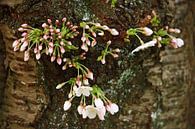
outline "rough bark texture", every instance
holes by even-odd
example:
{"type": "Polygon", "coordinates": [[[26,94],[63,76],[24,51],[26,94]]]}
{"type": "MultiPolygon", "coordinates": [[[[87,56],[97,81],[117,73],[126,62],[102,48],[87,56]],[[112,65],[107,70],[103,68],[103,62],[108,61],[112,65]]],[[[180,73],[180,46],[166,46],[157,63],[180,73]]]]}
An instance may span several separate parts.
{"type": "MultiPolygon", "coordinates": [[[[110,4],[106,4],[104,0],[29,0],[0,0],[0,6],[1,31],[0,40],[0,108],[0,128],[3,129],[90,129],[193,129],[195,126],[195,103],[193,99],[195,98],[195,58],[194,33],[195,2],[192,0],[167,0],[167,2],[163,0],[119,0],[115,8],[111,8],[110,4]],[[43,57],[41,62],[36,62],[32,57],[29,62],[23,62],[23,54],[18,52],[13,52],[11,45],[16,35],[14,31],[20,24],[26,22],[35,27],[39,27],[47,18],[59,19],[65,16],[76,24],[83,20],[93,20],[117,28],[121,33],[119,37],[115,39],[113,47],[119,47],[122,49],[121,56],[118,60],[108,59],[108,63],[106,66],[99,64],[90,64],[96,54],[89,55],[90,61],[84,63],[89,67],[93,69],[97,78],[95,82],[102,85],[107,94],[112,100],[120,105],[120,112],[113,116],[110,115],[106,116],[106,121],[92,120],[83,120],[78,114],[74,106],[68,112],[64,112],[62,108],[67,95],[68,88],[63,90],[55,91],[55,85],[67,79],[73,73],[70,71],[62,72],[60,67],[49,62],[47,57],[43,57]],[[126,29],[132,26],[141,26],[146,23],[142,20],[150,13],[152,9],[156,9],[162,19],[162,25],[166,25],[179,26],[182,30],[182,36],[185,41],[185,46],[178,49],[174,49],[166,47],[158,51],[154,49],[149,49],[132,57],[129,53],[135,47],[134,44],[128,45],[123,43],[123,35],[126,29]]],[[[80,103],[77,99],[74,103],[80,103]]]]}

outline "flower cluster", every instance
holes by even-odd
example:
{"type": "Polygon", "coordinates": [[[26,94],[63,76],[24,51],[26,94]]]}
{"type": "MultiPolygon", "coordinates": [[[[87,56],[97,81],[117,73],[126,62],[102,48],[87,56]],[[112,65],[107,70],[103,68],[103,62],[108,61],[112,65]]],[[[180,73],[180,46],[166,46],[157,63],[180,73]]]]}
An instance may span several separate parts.
{"type": "Polygon", "coordinates": [[[136,36],[139,41],[141,45],[134,49],[131,53],[137,52],[141,50],[143,50],[149,47],[154,47],[152,46],[158,45],[158,47],[161,47],[163,45],[170,45],[175,48],[178,48],[183,46],[184,45],[184,41],[180,38],[176,38],[176,37],[168,33],[172,33],[179,34],[181,32],[180,30],[176,28],[172,28],[166,27],[166,29],[159,29],[158,31],[154,31],[150,28],[146,27],[142,27],[140,28],[131,28],[127,30],[127,38],[129,38],[129,36],[136,36]],[[143,35],[153,37],[152,40],[145,43],[144,42],[138,34],[138,33],[142,33],[143,35]]]}
{"type": "Polygon", "coordinates": [[[70,40],[71,39],[78,35],[80,33],[76,30],[79,26],[75,26],[68,21],[64,17],[61,21],[57,20],[56,19],[55,24],[52,24],[51,18],[47,20],[47,23],[43,23],[42,26],[43,29],[34,28],[30,26],[27,24],[22,24],[18,31],[22,32],[21,37],[22,35],[22,38],[15,40],[13,44],[14,50],[15,51],[19,50],[21,51],[25,51],[24,54],[24,61],[28,61],[29,59],[30,50],[33,49],[34,52],[37,60],[41,59],[41,54],[44,53],[51,56],[51,62],[55,61],[55,59],[60,66],[62,63],[63,54],[67,51],[72,50],[79,49],[73,45],[72,44],[70,40]]]}
{"type": "Polygon", "coordinates": [[[96,39],[97,35],[100,36],[104,36],[106,30],[107,31],[112,35],[115,36],[119,35],[119,33],[116,29],[112,28],[109,28],[109,27],[105,25],[101,25],[100,23],[86,22],[81,22],[80,25],[81,28],[83,28],[83,31],[81,39],[82,43],[81,49],[82,49],[87,52],[88,50],[88,46],[94,47],[95,46],[97,42],[96,39]]]}
{"type": "Polygon", "coordinates": [[[85,86],[78,86],[74,85],[73,88],[73,97],[66,101],[65,101],[64,105],[64,109],[65,111],[69,109],[71,106],[71,102],[75,96],[78,97],[82,96],[81,99],[80,104],[77,108],[78,113],[84,118],[84,119],[88,117],[89,119],[93,119],[97,116],[98,116],[100,120],[105,120],[105,118],[106,110],[112,114],[112,115],[118,112],[119,110],[119,108],[117,104],[113,103],[105,97],[104,93],[103,92],[100,88],[95,85],[93,87],[85,86]],[[90,93],[92,96],[92,103],[89,105],[86,104],[86,97],[89,97],[90,93]]]}
{"type": "MultiPolygon", "coordinates": [[[[51,19],[47,19],[47,23],[43,23],[41,29],[31,27],[27,24],[22,24],[18,31],[22,32],[21,38],[14,41],[13,44],[14,51],[18,51],[24,52],[24,61],[28,61],[30,56],[30,51],[33,51],[37,60],[40,59],[42,54],[44,53],[50,57],[51,62],[55,61],[62,66],[62,70],[66,70],[66,69],[71,67],[77,70],[77,75],[71,78],[67,81],[61,83],[56,86],[56,89],[60,89],[67,84],[70,85],[70,91],[68,95],[68,100],[64,104],[64,110],[67,111],[71,106],[72,102],[75,97],[80,97],[81,99],[80,104],[77,109],[78,113],[84,118],[94,119],[97,115],[101,121],[105,119],[106,110],[113,115],[119,111],[119,108],[117,104],[113,103],[107,98],[102,90],[95,84],[91,85],[90,82],[94,80],[94,76],[92,71],[87,67],[80,62],[86,59],[86,53],[90,51],[89,47],[95,47],[97,43],[97,36],[101,37],[105,35],[105,33],[111,34],[113,36],[119,35],[119,33],[116,29],[103,25],[99,23],[87,22],[81,22],[79,26],[74,25],[65,18],[61,20],[56,20],[54,24],[52,23],[51,19]],[[72,41],[76,38],[79,39],[79,45],[72,41]],[[77,31],[81,29],[81,32],[77,31]]],[[[166,27],[163,29],[156,29],[160,22],[155,14],[154,17],[151,21],[151,25],[156,28],[152,29],[148,27],[131,28],[127,30],[127,35],[126,39],[130,40],[130,37],[136,37],[139,41],[141,45],[136,48],[131,52],[132,54],[141,50],[151,47],[156,46],[160,47],[163,45],[169,45],[174,48],[178,48],[184,45],[182,38],[177,38],[173,35],[181,32],[179,29],[166,27]],[[147,36],[147,39],[151,38],[151,40],[146,42],[140,36],[147,36]]],[[[110,48],[111,40],[109,40],[104,44],[105,48],[101,51],[101,55],[97,56],[97,61],[101,61],[102,65],[106,63],[106,56],[110,55],[115,58],[119,57],[120,49],[116,48],[110,48]]]]}

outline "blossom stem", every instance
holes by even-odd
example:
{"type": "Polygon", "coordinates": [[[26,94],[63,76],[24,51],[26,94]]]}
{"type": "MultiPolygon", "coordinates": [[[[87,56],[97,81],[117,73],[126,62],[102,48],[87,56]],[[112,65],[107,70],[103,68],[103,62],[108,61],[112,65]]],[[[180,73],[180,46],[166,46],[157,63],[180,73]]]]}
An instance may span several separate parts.
{"type": "Polygon", "coordinates": [[[144,44],[143,40],[136,34],[135,35],[139,40],[142,46],[144,44]]]}

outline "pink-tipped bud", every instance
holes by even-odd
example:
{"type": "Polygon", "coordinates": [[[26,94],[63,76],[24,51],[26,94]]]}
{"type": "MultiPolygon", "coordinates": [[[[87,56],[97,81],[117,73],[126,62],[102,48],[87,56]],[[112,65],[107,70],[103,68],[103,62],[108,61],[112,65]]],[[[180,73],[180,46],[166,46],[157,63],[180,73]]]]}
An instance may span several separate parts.
{"type": "Polygon", "coordinates": [[[60,31],[60,29],[56,29],[56,32],[59,33],[60,31]]]}
{"type": "Polygon", "coordinates": [[[110,28],[108,26],[104,25],[102,27],[103,30],[109,30],[110,28]]]}
{"type": "Polygon", "coordinates": [[[60,39],[63,37],[60,35],[57,37],[60,39]]]}
{"type": "Polygon", "coordinates": [[[21,36],[24,37],[28,36],[27,35],[26,31],[25,33],[24,31],[21,36]]]}
{"type": "Polygon", "coordinates": [[[111,44],[111,40],[110,39],[107,43],[109,46],[111,44]]]}
{"type": "Polygon", "coordinates": [[[42,26],[43,28],[47,28],[49,26],[45,23],[43,23],[42,26]]]}
{"type": "Polygon", "coordinates": [[[85,42],[86,41],[86,37],[84,36],[82,36],[81,39],[82,42],[85,42]]]}
{"type": "Polygon", "coordinates": [[[35,55],[38,51],[38,48],[36,46],[34,49],[34,50],[35,55]]]}
{"type": "Polygon", "coordinates": [[[42,48],[42,45],[39,45],[38,48],[40,50],[42,50],[43,46],[42,48]]]}
{"type": "Polygon", "coordinates": [[[64,42],[62,41],[60,41],[60,45],[64,46],[64,42]]]}
{"type": "Polygon", "coordinates": [[[66,22],[66,18],[64,17],[62,20],[62,22],[66,22]]]}
{"type": "Polygon", "coordinates": [[[97,41],[94,39],[91,44],[92,48],[93,47],[97,44],[97,41]]]}
{"type": "Polygon", "coordinates": [[[53,55],[51,58],[51,62],[55,62],[53,61],[57,58],[53,55]]]}
{"type": "Polygon", "coordinates": [[[86,43],[89,47],[91,43],[89,39],[87,37],[86,42],[86,43]]]}
{"type": "Polygon", "coordinates": [[[50,32],[53,33],[54,33],[54,29],[50,29],[50,32]]]}
{"type": "Polygon", "coordinates": [[[45,35],[44,34],[43,39],[47,40],[49,38],[47,37],[49,36],[45,35]]]}
{"type": "Polygon", "coordinates": [[[62,62],[62,61],[61,57],[59,57],[57,58],[57,62],[60,66],[62,62]]]}
{"type": "Polygon", "coordinates": [[[76,84],[79,86],[81,86],[82,83],[79,77],[77,77],[76,80],[76,84]]]}
{"type": "Polygon", "coordinates": [[[101,61],[102,64],[105,64],[106,63],[105,58],[102,58],[101,61]]]}
{"type": "Polygon", "coordinates": [[[56,20],[55,23],[57,25],[59,25],[59,20],[56,20]]]}
{"type": "Polygon", "coordinates": [[[92,80],[93,80],[93,73],[89,70],[88,69],[86,76],[88,78],[92,80]]]}
{"type": "Polygon", "coordinates": [[[72,45],[71,41],[68,41],[67,43],[68,45],[72,45]]]}
{"type": "Polygon", "coordinates": [[[51,19],[47,19],[48,23],[51,24],[52,24],[52,23],[51,19]]]}
{"type": "Polygon", "coordinates": [[[120,35],[119,34],[119,32],[115,29],[110,29],[110,33],[114,36],[120,35]]]}
{"type": "Polygon", "coordinates": [[[21,37],[21,42],[25,42],[26,38],[24,36],[22,39],[21,37]]]}
{"type": "Polygon", "coordinates": [[[88,50],[87,44],[83,43],[81,47],[81,49],[82,49],[87,52],[88,50]]]}
{"type": "Polygon", "coordinates": [[[19,41],[17,40],[15,40],[12,45],[13,48],[19,45],[19,41]]]}
{"type": "Polygon", "coordinates": [[[53,42],[49,42],[49,46],[52,47],[54,46],[53,42]]]}
{"type": "Polygon", "coordinates": [[[21,27],[27,28],[28,26],[28,24],[22,24],[21,27]]]}
{"type": "Polygon", "coordinates": [[[49,47],[48,53],[49,52],[51,55],[53,52],[53,47],[49,47]]]}
{"type": "Polygon", "coordinates": [[[28,42],[26,41],[21,45],[20,50],[20,51],[24,51],[28,45],[28,42]]]}
{"type": "Polygon", "coordinates": [[[94,37],[96,37],[97,36],[95,32],[91,32],[94,37]]]}
{"type": "Polygon", "coordinates": [[[68,26],[72,23],[69,22],[67,22],[66,25],[68,26]]]}
{"type": "Polygon", "coordinates": [[[115,58],[118,58],[120,56],[117,54],[112,54],[114,53],[110,54],[115,58]]]}
{"type": "Polygon", "coordinates": [[[66,52],[65,51],[64,47],[60,46],[60,51],[62,54],[66,52]]]}
{"type": "Polygon", "coordinates": [[[83,79],[83,84],[85,85],[89,85],[89,82],[87,78],[85,76],[83,79]]]}
{"type": "Polygon", "coordinates": [[[38,51],[38,53],[36,55],[36,59],[39,60],[41,56],[40,51],[38,51]]]}
{"type": "Polygon", "coordinates": [[[119,50],[121,49],[117,48],[112,51],[118,53],[121,51],[119,50]]]}
{"type": "Polygon", "coordinates": [[[21,28],[19,28],[18,31],[22,32],[26,30],[27,29],[21,28]]]}

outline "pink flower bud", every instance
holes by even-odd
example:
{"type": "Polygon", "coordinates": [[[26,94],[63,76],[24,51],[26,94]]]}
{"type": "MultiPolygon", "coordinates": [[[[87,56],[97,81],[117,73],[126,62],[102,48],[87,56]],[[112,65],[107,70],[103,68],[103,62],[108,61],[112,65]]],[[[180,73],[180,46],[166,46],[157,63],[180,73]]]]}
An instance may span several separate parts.
{"type": "Polygon", "coordinates": [[[64,46],[64,42],[62,41],[60,41],[60,45],[64,46]]]}
{"type": "Polygon", "coordinates": [[[64,47],[60,46],[60,51],[62,54],[66,52],[65,51],[64,47]]]}
{"type": "Polygon", "coordinates": [[[40,50],[42,50],[43,46],[42,48],[42,45],[39,45],[38,48],[40,50]]]}
{"type": "Polygon", "coordinates": [[[12,45],[13,48],[19,45],[19,41],[17,40],[15,40],[12,45]]]}
{"type": "Polygon", "coordinates": [[[52,23],[51,19],[47,19],[48,23],[51,24],[52,24],[52,23]]]}
{"type": "Polygon", "coordinates": [[[88,50],[87,44],[83,43],[81,47],[81,49],[82,49],[87,52],[88,50]]]}
{"type": "Polygon", "coordinates": [[[97,41],[94,39],[91,44],[92,48],[93,47],[97,44],[97,41]]]}
{"type": "Polygon", "coordinates": [[[49,46],[52,47],[54,46],[53,42],[49,42],[49,46]]]}
{"type": "Polygon", "coordinates": [[[60,35],[57,37],[60,39],[63,37],[60,35]]]}
{"type": "Polygon", "coordinates": [[[44,34],[43,39],[47,40],[49,38],[47,37],[49,36],[45,35],[44,34]]]}
{"type": "Polygon", "coordinates": [[[34,49],[34,50],[35,55],[38,51],[38,48],[36,46],[34,49]]]}
{"type": "Polygon", "coordinates": [[[59,33],[60,31],[60,29],[56,29],[56,32],[59,33]]]}
{"type": "Polygon", "coordinates": [[[101,61],[102,64],[105,64],[106,63],[105,58],[102,58],[101,61]]]}
{"type": "Polygon", "coordinates": [[[69,44],[67,45],[72,45],[71,41],[66,42],[69,44]]]}
{"type": "Polygon", "coordinates": [[[119,50],[121,49],[117,48],[112,51],[118,53],[121,51],[119,50]]]}
{"type": "Polygon", "coordinates": [[[18,31],[22,32],[26,30],[27,29],[21,28],[19,28],[18,31]]]}
{"type": "Polygon", "coordinates": [[[62,22],[66,22],[66,18],[64,17],[62,20],[62,22]]]}
{"type": "Polygon", "coordinates": [[[153,34],[153,32],[150,28],[146,27],[141,28],[139,29],[142,30],[142,33],[147,36],[149,36],[153,34]]]}
{"type": "Polygon", "coordinates": [[[110,29],[110,33],[115,36],[120,34],[119,33],[116,29],[115,29],[110,29]]]}
{"type": "Polygon", "coordinates": [[[20,51],[24,51],[28,45],[28,42],[26,41],[21,45],[20,50],[20,51]]]}
{"type": "Polygon", "coordinates": [[[118,54],[112,54],[114,53],[110,54],[115,58],[118,58],[119,57],[118,54]]]}
{"type": "Polygon", "coordinates": [[[65,101],[64,106],[64,111],[67,111],[71,106],[71,102],[69,101],[65,101]]]}
{"type": "Polygon", "coordinates": [[[95,32],[91,32],[94,37],[96,37],[96,33],[95,32]]]}
{"type": "Polygon", "coordinates": [[[40,51],[38,51],[38,53],[36,55],[36,59],[39,60],[41,56],[40,51]]]}
{"type": "Polygon", "coordinates": [[[109,46],[111,44],[111,40],[110,39],[107,43],[109,46]]]}
{"type": "Polygon", "coordinates": [[[42,26],[43,28],[47,28],[49,26],[45,23],[43,23],[42,26]]]}
{"type": "Polygon", "coordinates": [[[59,20],[56,20],[55,23],[57,25],[59,25],[59,20]]]}
{"type": "Polygon", "coordinates": [[[24,31],[21,36],[24,37],[28,36],[27,35],[26,31],[25,33],[24,31]]]}
{"type": "Polygon", "coordinates": [[[88,69],[86,76],[88,78],[92,80],[93,80],[93,73],[89,70],[88,69]]]}
{"type": "Polygon", "coordinates": [[[76,83],[78,86],[82,86],[80,85],[82,84],[80,78],[78,76],[76,79],[76,83]]]}
{"type": "Polygon", "coordinates": [[[21,42],[23,42],[27,39],[24,37],[22,39],[21,37],[21,42]]]}
{"type": "Polygon", "coordinates": [[[57,58],[57,62],[60,66],[62,62],[62,61],[61,57],[59,57],[57,58]]]}
{"type": "Polygon", "coordinates": [[[54,31],[54,29],[50,29],[50,32],[53,33],[54,31]]]}
{"type": "Polygon", "coordinates": [[[49,50],[48,50],[51,55],[53,52],[53,47],[49,47],[49,50]]]}
{"type": "Polygon", "coordinates": [[[19,46],[15,46],[17,47],[14,47],[14,51],[15,51],[19,50],[19,46]]]}
{"type": "Polygon", "coordinates": [[[28,24],[22,24],[21,26],[25,28],[28,27],[28,24]]]}
{"type": "Polygon", "coordinates": [[[84,36],[82,36],[81,39],[82,42],[85,42],[86,41],[86,37],[84,36]]]}
{"type": "Polygon", "coordinates": [[[86,42],[86,43],[89,47],[91,43],[89,39],[87,37],[86,42]]]}
{"type": "Polygon", "coordinates": [[[89,82],[87,78],[85,76],[83,79],[83,84],[85,85],[89,85],[89,82]]]}
{"type": "Polygon", "coordinates": [[[51,58],[51,62],[55,62],[53,61],[57,58],[53,55],[51,58]]]}
{"type": "Polygon", "coordinates": [[[103,30],[109,30],[110,28],[108,26],[104,25],[102,27],[103,30]]]}

